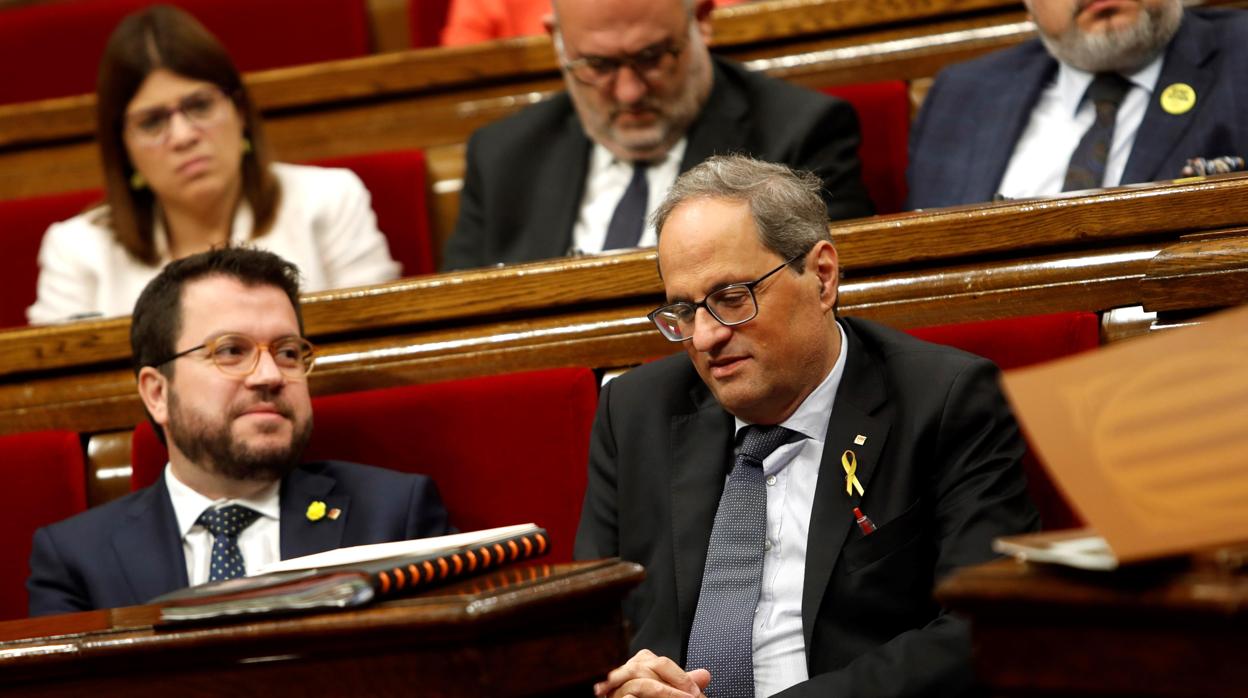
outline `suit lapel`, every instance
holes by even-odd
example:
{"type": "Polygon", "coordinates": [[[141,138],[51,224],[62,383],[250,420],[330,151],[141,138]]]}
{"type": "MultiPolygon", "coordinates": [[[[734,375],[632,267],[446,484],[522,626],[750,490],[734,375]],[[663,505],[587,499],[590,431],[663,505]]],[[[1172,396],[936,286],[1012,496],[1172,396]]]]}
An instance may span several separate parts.
{"type": "Polygon", "coordinates": [[[337,481],[327,476],[297,468],[282,483],[280,495],[280,555],[283,560],[321,552],[341,547],[345,526],[351,514],[349,495],[333,492],[337,481]],[[338,508],[340,514],[335,520],[326,515],[314,521],[308,517],[308,508],[315,502],[323,502],[327,512],[338,508]]]}
{"type": "Polygon", "coordinates": [[[746,143],[749,132],[748,107],[741,90],[735,89],[728,85],[731,75],[714,60],[714,73],[712,89],[705,105],[687,133],[688,139],[680,167],[682,173],[716,154],[723,154],[747,150],[746,143]]]}
{"type": "MultiPolygon", "coordinates": [[[[1202,96],[1210,95],[1218,75],[1206,67],[1218,52],[1215,33],[1205,19],[1188,12],[1184,17],[1182,25],[1168,48],[1163,67],[1139,128],[1121,180],[1123,184],[1153,181],[1178,177],[1180,171],[1164,172],[1160,170],[1175,152],[1184,134],[1195,120],[1203,105],[1202,96]],[[1167,87],[1176,83],[1184,83],[1192,87],[1197,97],[1195,107],[1179,115],[1168,114],[1160,105],[1160,97],[1167,87]]],[[[1181,157],[1213,157],[1230,154],[1194,152],[1177,154],[1181,157]]]]}
{"type": "Polygon", "coordinates": [[[704,384],[693,389],[696,411],[689,414],[672,416],[671,422],[669,451],[671,455],[671,500],[673,548],[679,626],[683,641],[691,626],[697,602],[711,531],[730,462],[734,422],[732,416],[721,408],[704,384]]]}
{"type": "Polygon", "coordinates": [[[856,462],[855,475],[867,495],[871,492],[872,480],[891,425],[891,420],[873,414],[886,400],[886,392],[880,368],[857,337],[851,325],[843,322],[847,337],[848,353],[845,369],[838,388],[825,441],[809,528],[802,605],[803,631],[806,647],[810,647],[814,624],[833,569],[855,521],[852,509],[862,501],[855,491],[852,497],[846,494],[846,476],[842,461],[845,451],[852,451],[856,462]]]}
{"type": "Polygon", "coordinates": [[[136,604],[145,603],[157,596],[189,585],[183,548],[172,504],[163,475],[127,508],[125,522],[119,527],[112,540],[113,550],[118,559],[119,566],[136,604]]]}
{"type": "Polygon", "coordinates": [[[1057,64],[1037,41],[1030,47],[1037,55],[1022,62],[1022,70],[999,75],[982,86],[982,94],[992,96],[974,107],[981,112],[977,115],[969,114],[965,117],[974,120],[977,132],[970,158],[965,164],[966,201],[990,201],[999,191],[1000,185],[1016,144],[1028,123],[1033,109],[1041,93],[1057,71],[1057,64]]]}
{"type": "Polygon", "coordinates": [[[573,231],[581,206],[589,163],[591,143],[585,134],[574,109],[570,105],[565,122],[555,138],[547,145],[548,155],[542,159],[551,166],[542,168],[542,185],[530,189],[537,197],[532,210],[537,214],[531,218],[533,225],[543,228],[521,238],[531,247],[522,259],[544,259],[567,256],[573,243],[573,231]]]}

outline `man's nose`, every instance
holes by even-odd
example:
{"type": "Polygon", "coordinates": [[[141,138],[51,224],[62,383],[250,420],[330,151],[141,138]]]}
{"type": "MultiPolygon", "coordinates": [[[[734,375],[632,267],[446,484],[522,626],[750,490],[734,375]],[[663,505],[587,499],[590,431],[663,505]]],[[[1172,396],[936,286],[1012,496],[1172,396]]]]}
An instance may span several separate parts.
{"type": "Polygon", "coordinates": [[[697,351],[704,352],[710,351],[726,342],[731,335],[732,329],[724,325],[715,318],[704,308],[698,308],[695,312],[692,339],[690,340],[697,351]]]}
{"type": "Polygon", "coordinates": [[[616,101],[621,104],[635,104],[645,97],[649,89],[648,85],[637,68],[630,64],[620,65],[617,70],[613,85],[613,93],[616,101]]]}
{"type": "Polygon", "coordinates": [[[259,350],[259,355],[255,369],[246,377],[246,384],[250,387],[258,387],[280,385],[284,383],[285,377],[277,365],[271,353],[266,350],[259,350]]]}

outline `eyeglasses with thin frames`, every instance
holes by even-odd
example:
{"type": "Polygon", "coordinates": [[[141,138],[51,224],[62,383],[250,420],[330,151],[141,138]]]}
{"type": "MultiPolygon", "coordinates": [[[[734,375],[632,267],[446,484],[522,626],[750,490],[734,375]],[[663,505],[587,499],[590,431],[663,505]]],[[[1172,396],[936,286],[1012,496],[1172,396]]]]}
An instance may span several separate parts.
{"type": "Polygon", "coordinates": [[[681,342],[692,339],[697,309],[704,308],[717,321],[726,326],[741,325],[755,318],[758,313],[758,302],[754,289],[765,280],[804,257],[806,252],[789,259],[760,277],[750,282],[728,284],[712,291],[703,300],[696,302],[682,301],[669,304],[656,309],[647,315],[668,341],[681,342]]]}
{"type": "Polygon", "coordinates": [[[172,131],[172,121],[175,115],[181,114],[188,123],[200,129],[205,129],[217,125],[223,121],[232,99],[221,90],[214,86],[199,89],[183,97],[173,106],[156,106],[125,115],[125,128],[136,144],[145,147],[158,147],[167,143],[172,131]]]}
{"type": "Polygon", "coordinates": [[[683,53],[689,42],[688,37],[690,23],[693,19],[690,14],[683,32],[686,40],[669,39],[649,46],[637,52],[620,56],[605,56],[587,55],[569,60],[565,58],[565,49],[561,34],[556,33],[555,38],[556,49],[562,61],[562,67],[580,83],[593,87],[601,87],[613,81],[623,67],[627,66],[642,80],[649,83],[661,78],[671,70],[677,58],[683,53]]]}
{"type": "Polygon", "coordinates": [[[224,334],[152,364],[154,368],[205,349],[207,358],[225,375],[236,378],[250,376],[258,368],[261,351],[267,351],[271,356],[277,369],[289,379],[302,380],[314,369],[315,347],[307,340],[298,336],[286,336],[267,343],[258,341],[246,335],[238,334],[224,334]]]}

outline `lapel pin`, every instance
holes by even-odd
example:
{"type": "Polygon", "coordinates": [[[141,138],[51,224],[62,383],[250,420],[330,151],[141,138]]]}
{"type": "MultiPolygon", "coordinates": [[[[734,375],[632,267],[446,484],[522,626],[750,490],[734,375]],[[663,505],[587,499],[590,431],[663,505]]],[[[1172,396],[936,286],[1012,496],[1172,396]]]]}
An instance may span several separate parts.
{"type": "Polygon", "coordinates": [[[309,521],[314,522],[318,521],[326,515],[326,506],[324,502],[318,500],[310,503],[306,511],[306,516],[309,521]]]}
{"type": "Polygon", "coordinates": [[[1171,84],[1162,91],[1159,98],[1160,104],[1165,112],[1172,115],[1183,115],[1192,109],[1196,102],[1196,92],[1189,84],[1179,82],[1171,84]]]}
{"type": "Polygon", "coordinates": [[[327,517],[331,520],[337,520],[343,511],[339,508],[336,507],[331,509],[327,513],[327,517]]]}
{"type": "Polygon", "coordinates": [[[868,438],[864,435],[858,434],[854,440],[854,444],[860,446],[865,444],[868,438]]]}
{"type": "Polygon", "coordinates": [[[847,495],[852,496],[855,489],[860,497],[864,495],[864,490],[860,482],[856,476],[856,456],[852,450],[847,450],[843,453],[841,461],[846,474],[846,491],[847,495]]]}

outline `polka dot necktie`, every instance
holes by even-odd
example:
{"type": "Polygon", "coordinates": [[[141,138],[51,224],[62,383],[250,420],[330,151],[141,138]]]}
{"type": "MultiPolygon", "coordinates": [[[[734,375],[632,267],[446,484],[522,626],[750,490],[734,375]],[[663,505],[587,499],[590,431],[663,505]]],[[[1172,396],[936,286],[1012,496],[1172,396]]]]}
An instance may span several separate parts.
{"type": "Polygon", "coordinates": [[[712,698],[754,697],[752,633],[761,587],[766,529],[766,489],[762,466],[763,460],[781,445],[802,436],[780,426],[763,427],[751,425],[744,429],[742,443],[737,451],[733,468],[720,500],[713,525],[699,597],[688,645],[685,669],[705,668],[711,672],[711,682],[705,694],[712,698]]]}
{"type": "Polygon", "coordinates": [[[1086,99],[1092,102],[1095,112],[1094,122],[1085,133],[1072,154],[1064,180],[1062,191],[1084,190],[1102,187],[1119,107],[1133,83],[1116,73],[1102,73],[1096,75],[1086,93],[1086,99]]]}
{"type": "Polygon", "coordinates": [[[230,505],[219,508],[209,508],[200,515],[197,522],[214,536],[210,565],[209,582],[238,578],[246,575],[243,557],[237,543],[237,536],[260,516],[259,512],[240,505],[230,505]]]}

